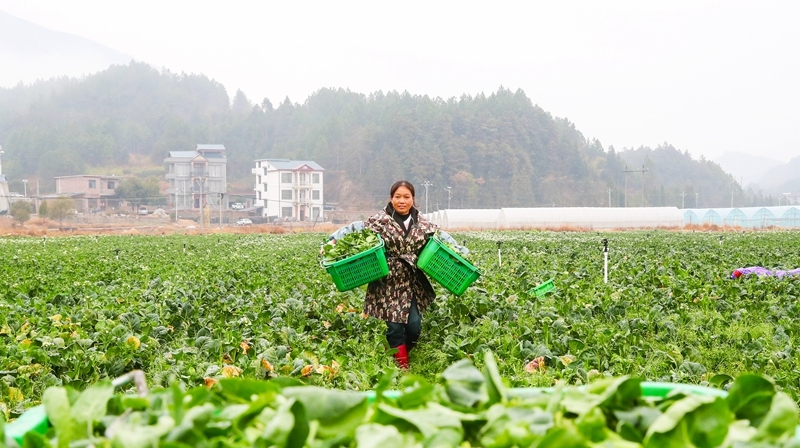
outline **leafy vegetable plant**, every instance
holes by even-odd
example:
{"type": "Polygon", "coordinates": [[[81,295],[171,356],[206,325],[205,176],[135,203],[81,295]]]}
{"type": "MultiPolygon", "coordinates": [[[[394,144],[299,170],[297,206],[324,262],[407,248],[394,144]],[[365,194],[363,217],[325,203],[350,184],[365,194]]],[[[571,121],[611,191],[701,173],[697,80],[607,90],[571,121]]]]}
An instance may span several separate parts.
{"type": "Polygon", "coordinates": [[[347,258],[373,248],[380,244],[380,239],[377,233],[370,229],[363,229],[363,230],[351,232],[338,240],[331,240],[323,245],[323,260],[329,263],[347,258]]]}
{"type": "Polygon", "coordinates": [[[798,421],[796,403],[766,378],[750,373],[737,378],[728,394],[717,390],[682,390],[679,384],[663,397],[644,396],[641,380],[627,376],[601,379],[583,387],[563,386],[546,389],[509,389],[504,385],[492,352],[485,352],[483,373],[468,360],[460,360],[442,372],[443,384],[432,385],[419,377],[405,377],[400,383],[401,391],[385,390],[395,379],[393,371],[382,378],[373,394],[308,386],[289,378],[264,381],[249,379],[223,379],[208,386],[184,390],[176,384],[143,397],[113,395],[111,383],[99,382],[80,394],[66,387],[51,387],[44,393],[44,405],[53,427],[44,435],[27,433],[23,444],[32,447],[62,446],[179,447],[185,446],[364,447],[450,447],[457,446],[502,447],[708,447],[791,447],[798,421]]]}

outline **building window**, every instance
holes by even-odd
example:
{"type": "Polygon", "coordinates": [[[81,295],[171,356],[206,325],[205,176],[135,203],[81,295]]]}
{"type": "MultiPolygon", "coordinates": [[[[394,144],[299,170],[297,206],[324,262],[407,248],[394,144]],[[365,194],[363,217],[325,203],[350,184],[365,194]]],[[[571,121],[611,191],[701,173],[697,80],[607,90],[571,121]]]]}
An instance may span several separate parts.
{"type": "Polygon", "coordinates": [[[107,185],[107,187],[109,190],[113,190],[115,187],[115,183],[113,181],[109,181],[107,185]]]}
{"type": "Polygon", "coordinates": [[[259,175],[257,175],[257,184],[260,184],[261,182],[261,176],[259,175]]]}
{"type": "Polygon", "coordinates": [[[281,210],[281,217],[285,218],[290,217],[292,217],[292,213],[293,209],[292,207],[282,207],[281,210]]]}
{"type": "Polygon", "coordinates": [[[320,210],[319,207],[313,207],[312,210],[312,217],[314,220],[318,219],[320,214],[320,210]]]}
{"type": "Polygon", "coordinates": [[[320,198],[320,190],[313,190],[312,193],[312,199],[315,200],[319,200],[320,198]]]}
{"type": "Polygon", "coordinates": [[[282,190],[281,193],[281,199],[284,200],[292,200],[292,190],[282,190]]]}
{"type": "Polygon", "coordinates": [[[312,183],[317,184],[321,183],[320,182],[320,174],[318,173],[313,173],[312,176],[312,183]]]}
{"type": "Polygon", "coordinates": [[[257,191],[257,199],[260,200],[262,199],[261,191],[257,191]]]}
{"type": "Polygon", "coordinates": [[[90,190],[91,189],[95,189],[96,187],[96,180],[90,180],[88,181],[89,185],[90,190]]]}
{"type": "Polygon", "coordinates": [[[281,182],[284,183],[292,183],[292,173],[281,173],[281,182]]]}
{"type": "Polygon", "coordinates": [[[209,165],[208,169],[209,177],[222,177],[222,166],[218,165],[209,165]]]}

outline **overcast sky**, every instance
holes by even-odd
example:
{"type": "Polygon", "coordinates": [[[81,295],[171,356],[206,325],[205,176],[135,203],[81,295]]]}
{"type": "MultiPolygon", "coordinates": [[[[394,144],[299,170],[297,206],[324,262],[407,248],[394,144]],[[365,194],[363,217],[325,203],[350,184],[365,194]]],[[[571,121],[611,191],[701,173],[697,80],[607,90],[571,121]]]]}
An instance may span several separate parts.
{"type": "Polygon", "coordinates": [[[585,136],[618,149],[672,143],[676,148],[713,159],[728,150],[763,155],[785,161],[800,155],[800,1],[682,1],[496,1],[483,3],[419,1],[387,2],[320,1],[298,2],[245,1],[217,2],[170,0],[108,1],[104,0],[0,0],[0,10],[54,30],[77,34],[172,72],[202,73],[224,84],[231,96],[241,88],[254,103],[268,97],[275,106],[285,98],[301,103],[320,87],[340,87],[363,93],[394,90],[445,98],[495,92],[499,86],[523,90],[532,101],[556,116],[569,118],[585,136]]]}

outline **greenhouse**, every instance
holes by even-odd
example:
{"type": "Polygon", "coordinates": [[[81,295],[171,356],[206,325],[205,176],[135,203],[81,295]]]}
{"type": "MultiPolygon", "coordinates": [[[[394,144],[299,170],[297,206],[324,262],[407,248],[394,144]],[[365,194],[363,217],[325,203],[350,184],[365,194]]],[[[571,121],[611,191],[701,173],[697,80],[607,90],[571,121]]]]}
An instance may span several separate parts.
{"type": "Polygon", "coordinates": [[[551,228],[570,227],[596,229],[670,227],[682,227],[684,220],[680,210],[674,207],[623,208],[597,207],[577,207],[573,208],[557,207],[537,208],[468,209],[448,209],[425,215],[428,219],[446,229],[509,229],[532,228],[551,228]]]}
{"type": "Polygon", "coordinates": [[[435,221],[441,226],[446,229],[473,229],[477,230],[486,229],[496,229],[498,224],[498,218],[500,209],[447,209],[439,212],[439,221],[435,221]]]}
{"type": "Polygon", "coordinates": [[[754,207],[703,209],[688,209],[683,211],[683,218],[684,224],[693,224],[697,225],[710,224],[724,226],[750,228],[775,227],[800,227],[800,208],[793,206],[784,206],[780,207],[754,207]]]}
{"type": "Polygon", "coordinates": [[[578,227],[596,229],[631,228],[675,227],[681,227],[683,223],[681,212],[675,207],[647,207],[625,208],[599,207],[578,207],[576,208],[504,208],[500,210],[498,227],[503,229],[528,228],[578,227]]]}

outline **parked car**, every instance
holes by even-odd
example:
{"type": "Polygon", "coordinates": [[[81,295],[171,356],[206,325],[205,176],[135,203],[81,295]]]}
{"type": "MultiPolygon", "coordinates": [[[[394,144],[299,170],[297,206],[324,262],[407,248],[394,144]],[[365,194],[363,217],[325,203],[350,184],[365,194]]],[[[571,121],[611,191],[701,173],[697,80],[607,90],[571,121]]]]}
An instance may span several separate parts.
{"type": "Polygon", "coordinates": [[[145,206],[140,206],[138,209],[138,214],[141,215],[147,215],[148,213],[148,208],[145,206]]]}
{"type": "Polygon", "coordinates": [[[239,226],[250,225],[254,224],[252,222],[249,218],[241,218],[237,220],[237,225],[239,226]]]}
{"type": "Polygon", "coordinates": [[[238,210],[242,210],[245,208],[244,204],[237,202],[236,203],[232,203],[230,206],[231,209],[238,210]]]}

